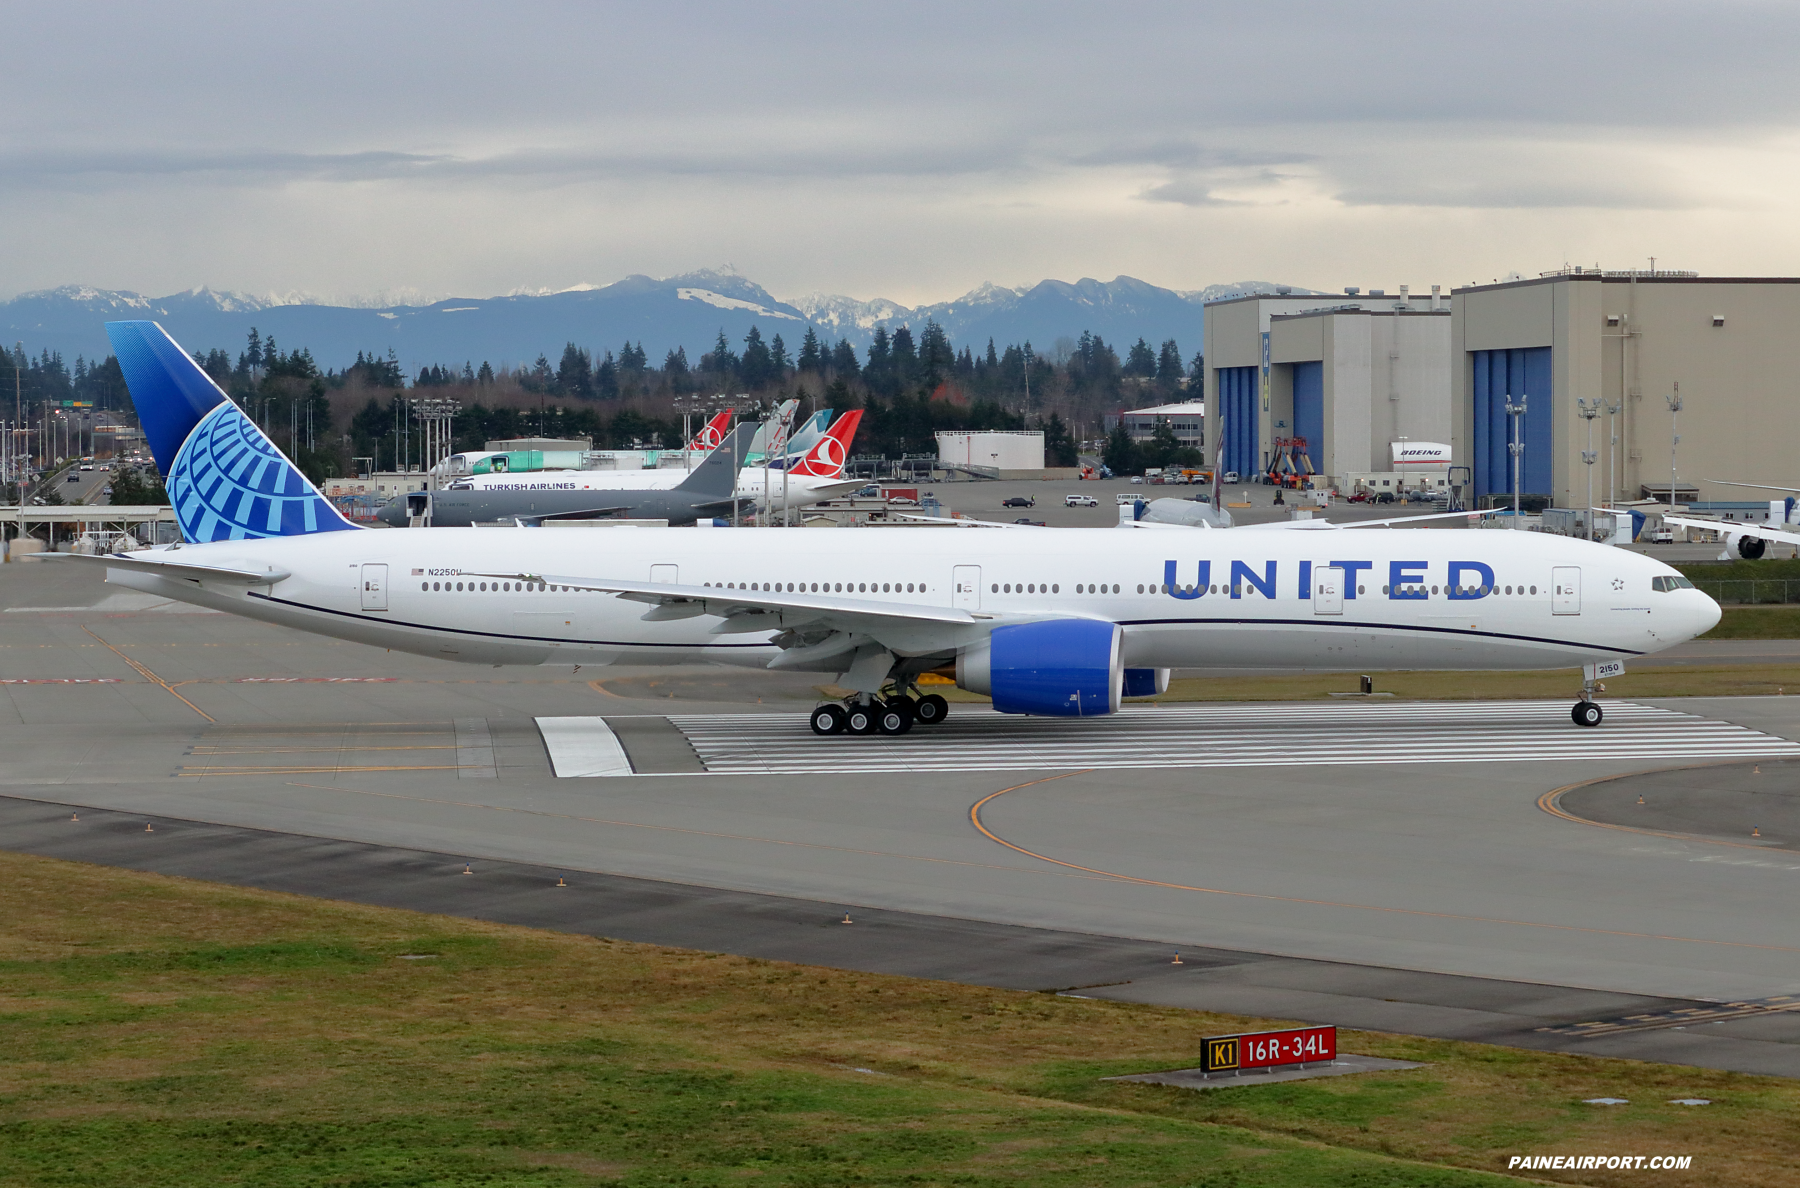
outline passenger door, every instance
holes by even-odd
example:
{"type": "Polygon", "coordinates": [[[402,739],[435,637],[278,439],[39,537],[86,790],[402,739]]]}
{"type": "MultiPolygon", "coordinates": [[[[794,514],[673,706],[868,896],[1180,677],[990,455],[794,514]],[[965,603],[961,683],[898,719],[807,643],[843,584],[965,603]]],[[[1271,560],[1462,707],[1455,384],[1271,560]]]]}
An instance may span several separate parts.
{"type": "Polygon", "coordinates": [[[1341,615],[1343,611],[1343,600],[1345,580],[1344,568],[1333,566],[1319,566],[1312,569],[1312,596],[1313,608],[1316,615],[1341,615]]]}
{"type": "Polygon", "coordinates": [[[953,607],[974,610],[980,609],[981,566],[956,566],[953,570],[953,607]]]}
{"type": "Polygon", "coordinates": [[[1558,615],[1579,615],[1581,608],[1580,580],[1581,572],[1579,567],[1554,567],[1552,573],[1552,612],[1558,615]]]}
{"type": "Polygon", "coordinates": [[[384,564],[362,564],[361,569],[361,606],[363,610],[373,610],[384,611],[388,609],[387,592],[387,574],[388,566],[384,564]]]}

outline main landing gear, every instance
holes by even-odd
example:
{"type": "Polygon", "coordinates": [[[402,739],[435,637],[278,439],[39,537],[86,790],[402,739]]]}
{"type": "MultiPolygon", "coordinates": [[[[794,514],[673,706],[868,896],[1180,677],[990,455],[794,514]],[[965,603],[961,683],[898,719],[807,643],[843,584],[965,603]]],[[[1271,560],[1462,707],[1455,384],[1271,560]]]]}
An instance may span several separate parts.
{"type": "Polygon", "coordinates": [[[910,696],[898,688],[878,696],[859,694],[840,702],[826,702],[815,707],[810,716],[812,732],[819,735],[861,735],[878,734],[898,736],[907,733],[915,723],[934,725],[942,722],[947,714],[948,703],[941,695],[910,696]]]}

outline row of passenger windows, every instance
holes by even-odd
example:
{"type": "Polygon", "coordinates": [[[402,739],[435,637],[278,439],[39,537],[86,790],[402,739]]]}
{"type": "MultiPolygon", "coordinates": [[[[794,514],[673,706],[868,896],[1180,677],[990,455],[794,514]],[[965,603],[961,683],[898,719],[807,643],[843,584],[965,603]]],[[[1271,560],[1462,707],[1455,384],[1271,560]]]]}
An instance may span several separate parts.
{"type": "MultiPolygon", "coordinates": [[[[769,592],[882,593],[924,593],[928,587],[923,583],[737,583],[708,583],[704,586],[769,592]]],[[[423,592],[583,592],[576,588],[540,583],[505,582],[421,582],[423,592]]],[[[991,583],[992,593],[1060,593],[1060,584],[1016,583],[991,583]]],[[[1484,596],[1492,594],[1523,595],[1528,592],[1526,585],[1498,587],[1461,587],[1464,596],[1484,596]]],[[[1136,586],[1139,594],[1193,593],[1196,587],[1155,583],[1136,586]]],[[[1658,591],[1692,587],[1691,582],[1681,577],[1654,577],[1653,588],[1658,591]]],[[[1121,593],[1120,584],[1080,584],[1074,587],[1075,593],[1121,593]]],[[[1250,587],[1212,584],[1202,593],[1243,595],[1250,587]]],[[[1427,589],[1423,586],[1401,587],[1402,594],[1422,595],[1427,589]]],[[[1428,588],[1430,595],[1438,595],[1441,587],[1434,585],[1428,588]]],[[[1367,594],[1366,586],[1358,585],[1357,594],[1367,594]]],[[[1536,585],[1528,587],[1530,595],[1538,594],[1536,585]]],[[[1390,586],[1383,585],[1380,593],[1390,594],[1390,586]]]]}
{"type": "Polygon", "coordinates": [[[445,582],[421,582],[421,590],[425,592],[584,592],[576,588],[540,583],[506,582],[445,582]]]}
{"type": "Polygon", "coordinates": [[[764,583],[704,582],[702,586],[770,592],[829,593],[925,593],[928,587],[923,583],[854,583],[805,583],[764,583]]]}

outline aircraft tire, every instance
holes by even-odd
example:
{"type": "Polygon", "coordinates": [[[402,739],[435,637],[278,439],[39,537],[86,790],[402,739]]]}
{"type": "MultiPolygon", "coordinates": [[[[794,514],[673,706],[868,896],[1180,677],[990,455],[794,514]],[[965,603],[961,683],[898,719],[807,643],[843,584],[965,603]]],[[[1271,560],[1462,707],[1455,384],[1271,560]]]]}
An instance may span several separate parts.
{"type": "Polygon", "coordinates": [[[847,716],[842,707],[834,704],[824,704],[814,708],[811,715],[810,723],[813,733],[820,735],[833,735],[842,733],[846,730],[847,716]]]}
{"type": "Polygon", "coordinates": [[[896,698],[878,706],[876,712],[877,728],[881,734],[895,736],[907,733],[913,727],[914,717],[911,704],[903,698],[896,698]]]}
{"type": "Polygon", "coordinates": [[[846,728],[848,733],[855,735],[867,735],[875,733],[878,728],[877,707],[871,706],[853,705],[846,710],[846,728]]]}
{"type": "Polygon", "coordinates": [[[1591,701],[1584,700],[1579,702],[1572,708],[1571,715],[1572,719],[1577,726],[1590,728],[1598,726],[1603,718],[1603,711],[1599,705],[1591,701]]]}
{"type": "Polygon", "coordinates": [[[914,706],[914,717],[919,724],[932,725],[941,723],[947,715],[948,704],[945,698],[937,694],[930,694],[919,699],[914,706]]]}

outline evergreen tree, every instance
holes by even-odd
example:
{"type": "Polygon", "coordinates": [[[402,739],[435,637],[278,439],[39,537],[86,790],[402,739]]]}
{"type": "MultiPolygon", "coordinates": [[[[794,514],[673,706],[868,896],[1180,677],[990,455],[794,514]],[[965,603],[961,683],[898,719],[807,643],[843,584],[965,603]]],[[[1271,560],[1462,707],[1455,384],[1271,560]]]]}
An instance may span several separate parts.
{"type": "Polygon", "coordinates": [[[824,360],[819,340],[811,324],[808,325],[797,361],[798,371],[816,373],[823,370],[824,360]]]}
{"type": "Polygon", "coordinates": [[[1139,461],[1137,445],[1121,420],[1109,433],[1103,451],[1103,464],[1116,474],[1124,475],[1140,472],[1143,464],[1139,461]]]}
{"type": "MultiPolygon", "coordinates": [[[[559,393],[584,398],[592,398],[595,394],[595,380],[590,353],[570,342],[566,346],[557,370],[556,389],[559,393]]],[[[611,356],[609,351],[606,357],[610,360],[611,356]]]]}
{"type": "Polygon", "coordinates": [[[690,370],[684,347],[677,347],[667,352],[663,366],[664,375],[673,385],[679,380],[685,380],[690,370]]]}
{"type": "Polygon", "coordinates": [[[892,374],[892,356],[889,336],[885,327],[877,326],[867,353],[867,361],[863,369],[863,380],[872,391],[885,391],[890,383],[892,374]]]}
{"type": "Polygon", "coordinates": [[[1167,390],[1173,390],[1179,387],[1183,374],[1183,369],[1180,350],[1175,340],[1171,339],[1163,343],[1158,357],[1155,375],[1159,385],[1167,390]]]}
{"type": "Polygon", "coordinates": [[[775,380],[784,380],[789,371],[793,370],[793,365],[788,355],[785,345],[781,337],[778,333],[772,337],[770,345],[770,358],[775,380]]]}
{"type": "Polygon", "coordinates": [[[618,368],[611,351],[606,351],[594,371],[591,390],[602,399],[617,399],[620,394],[618,368]]]}
{"type": "Polygon", "coordinates": [[[1191,361],[1188,374],[1190,389],[1197,393],[1203,390],[1205,370],[1205,361],[1203,353],[1197,352],[1191,361]]]}
{"type": "Polygon", "coordinates": [[[721,328],[712,351],[702,356],[700,369],[717,377],[717,382],[723,385],[730,382],[737,377],[740,371],[740,361],[732,349],[725,331],[721,328]]]}
{"type": "Polygon", "coordinates": [[[1123,368],[1124,374],[1135,377],[1150,378],[1156,375],[1158,361],[1154,351],[1141,336],[1131,347],[1123,368]]]}
{"type": "Polygon", "coordinates": [[[909,327],[902,325],[894,331],[891,339],[892,371],[889,395],[896,395],[902,390],[912,387],[919,379],[919,356],[909,327]]]}
{"type": "Polygon", "coordinates": [[[846,339],[841,338],[831,354],[831,368],[839,377],[850,378],[858,376],[861,369],[854,349],[846,339]]]}
{"type": "Polygon", "coordinates": [[[1053,412],[1043,424],[1047,464],[1054,467],[1076,467],[1079,463],[1078,447],[1070,430],[1059,414],[1053,412]]]}
{"type": "Polygon", "coordinates": [[[920,338],[918,367],[923,389],[932,393],[956,371],[956,355],[943,328],[933,320],[928,320],[920,338]]]}
{"type": "Polygon", "coordinates": [[[772,353],[762,339],[759,328],[753,324],[745,338],[745,347],[740,364],[740,373],[745,387],[753,391],[775,380],[776,376],[772,353]]]}
{"type": "Polygon", "coordinates": [[[488,386],[493,384],[495,378],[494,373],[488,361],[485,360],[477,374],[476,379],[477,384],[481,386],[488,386]]]}

